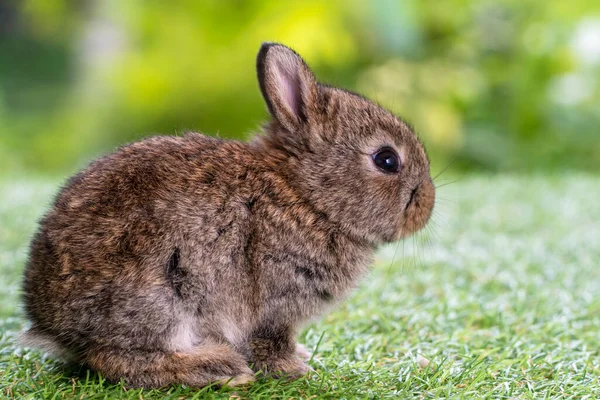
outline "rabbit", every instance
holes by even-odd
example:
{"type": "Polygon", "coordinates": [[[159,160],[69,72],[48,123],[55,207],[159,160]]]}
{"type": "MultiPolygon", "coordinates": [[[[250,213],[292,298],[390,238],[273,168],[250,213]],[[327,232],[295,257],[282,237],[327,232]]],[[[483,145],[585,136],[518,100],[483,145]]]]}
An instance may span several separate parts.
{"type": "Polygon", "coordinates": [[[96,371],[109,381],[123,381],[130,387],[156,388],[180,384],[194,387],[249,384],[259,371],[267,376],[298,378],[307,373],[308,351],[294,340],[303,322],[313,319],[348,295],[367,271],[377,246],[404,238],[425,226],[431,215],[435,197],[428,157],[421,142],[406,122],[360,95],[319,83],[305,61],[294,50],[277,43],[263,43],[257,57],[257,80],[271,118],[260,133],[246,143],[190,133],[180,136],[154,136],[127,145],[95,161],[68,180],[41,221],[31,244],[23,282],[24,309],[32,327],[22,334],[24,345],[37,346],[96,371]]]}

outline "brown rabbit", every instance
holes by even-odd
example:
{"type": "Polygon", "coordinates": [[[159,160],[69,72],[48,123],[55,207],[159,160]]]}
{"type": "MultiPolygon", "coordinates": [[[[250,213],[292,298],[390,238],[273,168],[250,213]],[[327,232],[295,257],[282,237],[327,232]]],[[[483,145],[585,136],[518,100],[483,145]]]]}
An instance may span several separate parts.
{"type": "Polygon", "coordinates": [[[23,284],[25,308],[32,325],[24,335],[24,343],[39,346],[91,367],[113,382],[122,379],[131,386],[156,387],[180,383],[197,387],[213,383],[242,384],[253,380],[255,371],[296,378],[306,373],[308,352],[294,342],[299,325],[348,293],[366,269],[378,244],[399,240],[424,226],[431,215],[435,195],[425,150],[410,128],[395,116],[359,95],[318,83],[301,56],[283,45],[267,43],[262,45],[257,58],[258,81],[272,118],[259,136],[249,143],[223,140],[190,133],[182,137],[156,136],[124,147],[94,162],[69,180],[40,224],[31,246],[23,284]]]}

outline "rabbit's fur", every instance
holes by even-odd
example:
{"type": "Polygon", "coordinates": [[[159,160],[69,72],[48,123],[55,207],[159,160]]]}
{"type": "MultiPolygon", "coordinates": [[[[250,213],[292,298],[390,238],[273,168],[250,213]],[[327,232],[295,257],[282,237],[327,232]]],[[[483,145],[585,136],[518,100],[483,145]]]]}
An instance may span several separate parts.
{"type": "Polygon", "coordinates": [[[111,381],[122,379],[131,386],[158,387],[175,383],[199,387],[211,383],[241,384],[253,380],[254,371],[297,377],[305,373],[308,353],[294,342],[299,325],[348,293],[366,269],[377,245],[407,236],[425,225],[433,209],[434,191],[425,150],[410,128],[394,115],[356,94],[319,84],[304,61],[293,50],[278,44],[263,44],[257,59],[259,84],[272,117],[261,134],[249,143],[221,140],[190,132],[183,137],[157,136],[124,147],[96,161],[68,181],[45,216],[33,240],[24,278],[24,305],[32,325],[23,342],[39,345],[94,368],[111,381]],[[403,165],[398,173],[387,173],[376,168],[371,155],[384,145],[396,149],[403,165]]]}

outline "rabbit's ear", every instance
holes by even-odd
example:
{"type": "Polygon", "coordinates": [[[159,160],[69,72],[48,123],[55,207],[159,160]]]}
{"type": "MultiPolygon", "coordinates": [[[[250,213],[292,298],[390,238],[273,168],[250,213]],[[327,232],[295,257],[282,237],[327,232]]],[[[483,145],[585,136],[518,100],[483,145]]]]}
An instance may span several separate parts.
{"type": "Polygon", "coordinates": [[[270,113],[275,118],[289,131],[294,132],[309,120],[311,110],[315,109],[316,101],[318,94],[318,84],[312,72],[302,58],[290,48],[277,43],[263,43],[257,57],[257,72],[260,87],[270,113]]]}

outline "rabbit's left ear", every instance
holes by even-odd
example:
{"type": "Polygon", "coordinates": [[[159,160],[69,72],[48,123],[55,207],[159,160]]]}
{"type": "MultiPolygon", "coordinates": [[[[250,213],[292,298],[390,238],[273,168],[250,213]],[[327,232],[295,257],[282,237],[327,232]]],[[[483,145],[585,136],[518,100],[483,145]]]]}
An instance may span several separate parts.
{"type": "Polygon", "coordinates": [[[308,122],[310,111],[315,109],[318,93],[318,84],[311,70],[300,56],[291,49],[280,44],[272,43],[263,43],[257,57],[257,71],[260,88],[270,113],[275,118],[290,132],[295,132],[304,124],[308,122]]]}

